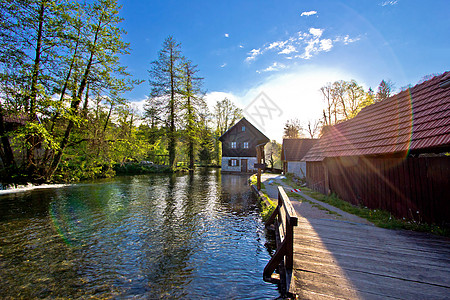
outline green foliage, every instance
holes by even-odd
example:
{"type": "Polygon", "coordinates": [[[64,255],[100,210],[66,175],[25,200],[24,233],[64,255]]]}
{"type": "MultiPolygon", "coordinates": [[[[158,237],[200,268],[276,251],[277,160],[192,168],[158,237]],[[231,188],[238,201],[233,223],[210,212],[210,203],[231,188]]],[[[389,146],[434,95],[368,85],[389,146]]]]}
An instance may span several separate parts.
{"type": "Polygon", "coordinates": [[[329,83],[320,89],[324,98],[327,107],[323,111],[323,126],[329,126],[350,119],[356,116],[359,111],[366,106],[371,104],[374,102],[373,91],[369,89],[367,93],[355,80],[346,81],[340,80],[332,83],[329,83]]]}
{"type": "Polygon", "coordinates": [[[225,97],[222,101],[217,101],[214,110],[214,115],[216,123],[217,132],[218,138],[222,135],[231,127],[238,121],[243,117],[243,113],[242,109],[238,108],[232,101],[225,97]]]}
{"type": "Polygon", "coordinates": [[[138,163],[125,163],[123,164],[115,164],[114,167],[115,172],[119,175],[134,175],[139,174],[160,173],[168,173],[173,171],[167,166],[153,165],[145,165],[138,163]]]}
{"type": "MultiPolygon", "coordinates": [[[[277,205],[277,203],[276,203],[269,198],[265,190],[265,187],[263,183],[261,185],[261,191],[263,199],[259,199],[260,214],[264,223],[269,218],[275,209],[277,205]]],[[[256,173],[249,178],[249,185],[252,185],[257,186],[257,178],[256,173]]]]}
{"type": "Polygon", "coordinates": [[[260,204],[261,210],[260,214],[262,218],[263,222],[266,222],[270,217],[275,210],[277,206],[277,204],[270,200],[270,198],[265,195],[266,201],[267,201],[271,204],[266,206],[265,201],[261,201],[260,204]]]}
{"type": "Polygon", "coordinates": [[[264,153],[265,151],[266,160],[271,168],[281,168],[281,148],[282,148],[281,144],[277,143],[276,140],[272,140],[272,141],[266,144],[264,153]]]}

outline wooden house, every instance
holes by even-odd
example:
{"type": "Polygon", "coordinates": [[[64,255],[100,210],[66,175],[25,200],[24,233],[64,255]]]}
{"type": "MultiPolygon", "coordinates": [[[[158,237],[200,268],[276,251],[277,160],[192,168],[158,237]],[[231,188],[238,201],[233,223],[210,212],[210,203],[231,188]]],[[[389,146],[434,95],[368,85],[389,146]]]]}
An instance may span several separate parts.
{"type": "Polygon", "coordinates": [[[317,139],[295,138],[286,138],[288,139],[283,139],[281,155],[282,166],[284,174],[288,173],[292,173],[301,178],[306,178],[306,162],[300,160],[304,159],[303,158],[318,140],[317,139]]]}
{"type": "Polygon", "coordinates": [[[255,171],[254,165],[257,163],[265,163],[264,158],[264,145],[270,140],[246,119],[242,118],[219,138],[222,143],[222,172],[241,172],[246,173],[255,171]],[[257,161],[257,151],[259,151],[261,160],[257,161]]]}
{"type": "Polygon", "coordinates": [[[307,164],[306,172],[308,186],[325,194],[335,193],[342,199],[354,204],[376,209],[386,210],[398,217],[419,221],[434,222],[440,224],[450,223],[450,96],[450,72],[446,72],[378,103],[366,107],[354,118],[331,127],[310,150],[303,159],[307,164]]]}

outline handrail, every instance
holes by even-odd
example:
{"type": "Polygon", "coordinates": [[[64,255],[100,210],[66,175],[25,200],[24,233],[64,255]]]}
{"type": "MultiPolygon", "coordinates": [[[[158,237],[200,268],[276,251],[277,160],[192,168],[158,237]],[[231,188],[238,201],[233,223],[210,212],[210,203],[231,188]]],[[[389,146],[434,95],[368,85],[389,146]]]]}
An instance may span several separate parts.
{"type": "Polygon", "coordinates": [[[289,287],[293,266],[293,250],[294,228],[298,223],[298,218],[296,213],[289,198],[282,187],[278,185],[278,204],[276,208],[265,224],[268,227],[274,226],[276,237],[276,242],[277,250],[264,269],[263,275],[264,281],[275,283],[283,282],[282,287],[289,287]],[[273,276],[274,272],[277,268],[279,266],[279,279],[273,276]]]}

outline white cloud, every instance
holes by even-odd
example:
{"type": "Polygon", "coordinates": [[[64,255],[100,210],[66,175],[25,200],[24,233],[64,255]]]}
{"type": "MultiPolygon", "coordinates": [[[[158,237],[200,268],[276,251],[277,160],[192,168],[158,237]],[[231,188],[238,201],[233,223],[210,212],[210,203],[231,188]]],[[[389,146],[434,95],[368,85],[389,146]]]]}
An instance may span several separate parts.
{"type": "Polygon", "coordinates": [[[278,52],[278,54],[289,54],[293,52],[296,52],[296,48],[292,45],[289,45],[282,50],[283,51],[278,52]]]}
{"type": "Polygon", "coordinates": [[[239,48],[244,48],[244,46],[243,45],[239,45],[239,48]]]}
{"type": "Polygon", "coordinates": [[[287,42],[288,41],[276,41],[278,42],[274,42],[270,43],[268,47],[266,48],[267,50],[275,48],[280,48],[284,46],[287,42]]]}
{"type": "Polygon", "coordinates": [[[227,63],[224,63],[219,67],[223,68],[227,66],[227,63]]]}
{"type": "Polygon", "coordinates": [[[304,53],[295,57],[299,58],[306,59],[306,60],[312,58],[313,54],[317,53],[317,44],[319,43],[319,39],[312,39],[314,40],[310,40],[304,50],[304,53]]]}
{"type": "Polygon", "coordinates": [[[266,72],[278,71],[282,69],[285,69],[287,66],[281,63],[275,62],[274,63],[265,69],[264,69],[260,71],[256,71],[257,73],[266,72]]]}
{"type": "Polygon", "coordinates": [[[251,50],[248,57],[246,58],[246,62],[250,62],[256,59],[256,57],[271,52],[280,55],[285,55],[283,59],[291,59],[296,58],[305,59],[309,59],[321,52],[326,52],[331,51],[335,43],[342,43],[346,45],[360,40],[360,38],[350,38],[349,35],[339,36],[332,38],[324,36],[325,30],[320,28],[315,28],[311,27],[305,32],[300,31],[283,41],[268,42],[260,48],[251,50]],[[285,56],[292,53],[301,53],[294,56],[285,56]]]}
{"type": "Polygon", "coordinates": [[[230,36],[228,35],[230,34],[226,33],[223,35],[227,38],[230,36]]]}
{"type": "Polygon", "coordinates": [[[352,43],[360,40],[360,37],[352,38],[349,37],[349,35],[347,35],[343,37],[341,36],[339,36],[334,39],[334,42],[341,42],[345,44],[346,45],[350,43],[352,43]]]}
{"type": "Polygon", "coordinates": [[[246,61],[249,62],[256,59],[257,56],[262,54],[261,49],[259,48],[257,49],[252,49],[249,54],[251,55],[246,58],[246,61]]]}
{"type": "Polygon", "coordinates": [[[398,1],[396,0],[387,0],[389,1],[384,1],[379,4],[384,7],[385,6],[390,5],[392,6],[398,4],[398,1]]]}
{"type": "Polygon", "coordinates": [[[324,30],[323,29],[311,28],[309,30],[310,34],[311,34],[317,37],[321,37],[323,33],[324,30]]]}
{"type": "Polygon", "coordinates": [[[317,14],[317,11],[304,11],[306,12],[303,12],[302,11],[301,16],[309,16],[317,14]]]}
{"type": "Polygon", "coordinates": [[[325,51],[330,51],[333,46],[331,39],[323,39],[321,40],[320,41],[320,50],[325,51]]]}

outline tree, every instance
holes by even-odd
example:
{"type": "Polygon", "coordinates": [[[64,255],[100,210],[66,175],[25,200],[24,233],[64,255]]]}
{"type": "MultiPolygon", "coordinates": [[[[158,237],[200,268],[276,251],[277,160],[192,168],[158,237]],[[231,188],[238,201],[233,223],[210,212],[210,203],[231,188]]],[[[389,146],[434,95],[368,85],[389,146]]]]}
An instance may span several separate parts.
{"type": "Polygon", "coordinates": [[[243,117],[243,113],[242,109],[238,108],[232,101],[225,97],[222,101],[217,101],[214,110],[214,115],[216,122],[217,129],[220,137],[222,135],[239,120],[243,117]]]}
{"type": "Polygon", "coordinates": [[[274,168],[276,165],[280,165],[281,163],[281,145],[274,140],[272,140],[272,141],[266,144],[265,149],[266,161],[268,161],[270,168],[274,168]]]}
{"type": "Polygon", "coordinates": [[[200,120],[199,124],[200,130],[200,141],[199,158],[200,162],[204,165],[209,165],[213,157],[214,145],[213,132],[210,128],[209,123],[210,115],[208,111],[208,107],[206,105],[200,113],[200,120]]]}
{"type": "Polygon", "coordinates": [[[287,120],[284,127],[284,131],[283,138],[298,138],[302,136],[303,128],[299,120],[295,118],[296,119],[287,120]]]}
{"type": "Polygon", "coordinates": [[[379,85],[378,88],[375,99],[375,102],[379,102],[384,100],[390,97],[392,94],[395,88],[394,83],[389,80],[385,81],[386,80],[382,80],[379,85]]]}
{"type": "MultiPolygon", "coordinates": [[[[23,0],[14,0],[7,3],[2,3],[0,7],[2,20],[0,60],[1,66],[2,96],[5,106],[1,108],[7,109],[9,115],[14,114],[26,119],[26,124],[20,128],[20,132],[16,131],[15,138],[20,137],[21,141],[16,147],[21,144],[26,155],[26,159],[23,165],[30,177],[35,176],[37,165],[35,149],[39,145],[52,144],[51,136],[47,135],[44,125],[40,120],[44,117],[49,106],[49,96],[55,87],[55,71],[59,70],[58,66],[62,64],[61,57],[56,53],[64,47],[64,34],[62,34],[64,19],[63,11],[71,8],[66,3],[48,0],[33,1],[23,0]]],[[[5,141],[3,145],[5,154],[9,152],[10,145],[5,141]]],[[[15,164],[14,158],[7,155],[7,164],[15,164]]]]}
{"type": "Polygon", "coordinates": [[[198,115],[201,108],[207,106],[202,96],[201,88],[202,78],[196,76],[197,71],[197,66],[192,64],[191,60],[187,60],[184,64],[183,82],[184,86],[182,93],[184,98],[183,105],[185,112],[184,122],[185,124],[186,135],[188,146],[189,169],[194,169],[195,153],[195,148],[198,143],[199,126],[198,125],[198,115]]]}
{"type": "MultiPolygon", "coordinates": [[[[75,72],[77,75],[72,83],[73,88],[70,106],[66,115],[68,122],[57,150],[45,177],[50,178],[60,163],[63,153],[69,142],[70,136],[72,131],[82,119],[79,109],[85,91],[88,85],[92,89],[104,92],[109,91],[109,101],[120,101],[119,95],[124,92],[131,89],[136,82],[124,79],[129,75],[119,63],[119,56],[128,53],[129,45],[121,40],[121,34],[125,32],[118,27],[122,20],[119,16],[119,8],[117,0],[97,0],[93,4],[86,7],[86,12],[89,17],[89,23],[85,24],[85,34],[82,41],[86,46],[84,53],[84,64],[80,63],[75,72]]],[[[86,106],[89,99],[87,92],[85,99],[86,106]]]]}
{"type": "Polygon", "coordinates": [[[181,53],[181,44],[176,41],[171,35],[164,42],[162,48],[158,54],[158,59],[152,62],[149,72],[150,76],[149,82],[151,87],[151,94],[148,103],[151,108],[153,113],[157,114],[164,124],[167,129],[169,160],[169,167],[173,169],[175,165],[176,145],[177,138],[176,135],[176,122],[179,112],[182,85],[184,58],[181,53]]]}
{"type": "Polygon", "coordinates": [[[0,22],[2,29],[0,36],[1,49],[0,54],[0,70],[2,92],[0,96],[2,101],[1,114],[15,115],[25,120],[25,124],[9,134],[15,149],[21,149],[26,155],[26,160],[21,166],[27,173],[28,180],[50,180],[69,147],[77,147],[86,140],[79,130],[87,120],[89,95],[93,93],[105,95],[111,104],[111,111],[118,103],[124,101],[119,97],[122,92],[131,89],[135,82],[126,79],[128,75],[119,63],[119,56],[127,53],[128,45],[121,40],[122,31],[119,26],[118,8],[117,0],[96,0],[83,3],[72,1],[42,0],[37,1],[23,0],[12,0],[9,4],[0,3],[0,15],[8,19],[0,22]],[[76,136],[71,135],[76,131],[76,136]]]}
{"type": "Polygon", "coordinates": [[[333,83],[329,83],[320,89],[323,95],[327,107],[323,111],[323,126],[330,126],[342,121],[350,119],[356,116],[359,111],[364,107],[373,103],[373,92],[370,94],[366,93],[362,87],[354,80],[346,81],[340,80],[333,83]]]}
{"type": "Polygon", "coordinates": [[[217,101],[214,107],[213,118],[214,116],[216,128],[214,132],[214,157],[217,164],[220,164],[221,158],[221,151],[220,144],[218,139],[222,135],[231,127],[238,121],[243,117],[243,113],[242,109],[238,108],[232,101],[225,97],[222,101],[217,101]]]}
{"type": "Polygon", "coordinates": [[[321,128],[322,122],[319,120],[314,120],[314,124],[310,121],[308,121],[307,127],[306,129],[311,139],[317,138],[321,130],[321,128]]]}

